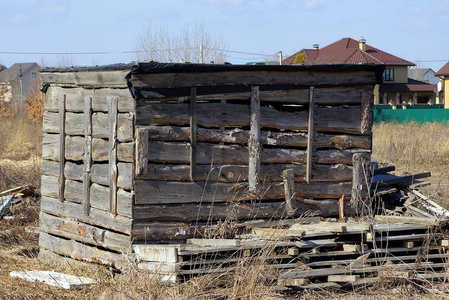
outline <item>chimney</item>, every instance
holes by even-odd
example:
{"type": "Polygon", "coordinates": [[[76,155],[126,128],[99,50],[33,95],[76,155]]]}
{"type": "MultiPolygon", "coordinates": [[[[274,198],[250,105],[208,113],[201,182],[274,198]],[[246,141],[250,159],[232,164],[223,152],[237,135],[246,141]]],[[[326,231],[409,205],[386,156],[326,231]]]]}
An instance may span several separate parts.
{"type": "Polygon", "coordinates": [[[364,52],[366,51],[366,38],[365,40],[362,36],[360,40],[359,38],[359,49],[364,52]]]}
{"type": "Polygon", "coordinates": [[[313,48],[314,50],[318,50],[319,48],[319,44],[313,44],[313,48]]]}

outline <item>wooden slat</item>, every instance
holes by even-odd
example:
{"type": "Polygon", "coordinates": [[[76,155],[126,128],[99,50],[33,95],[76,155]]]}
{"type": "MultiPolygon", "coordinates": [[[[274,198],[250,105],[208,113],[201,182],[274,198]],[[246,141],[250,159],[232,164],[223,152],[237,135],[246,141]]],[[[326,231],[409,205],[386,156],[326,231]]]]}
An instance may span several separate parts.
{"type": "MultiPolygon", "coordinates": [[[[371,149],[371,136],[343,135],[336,135],[320,133],[315,133],[314,140],[315,148],[333,148],[341,150],[355,148],[371,149]]],[[[242,144],[248,143],[249,135],[249,131],[237,128],[220,130],[200,127],[197,133],[197,140],[200,142],[218,142],[242,144]]],[[[308,134],[301,132],[289,132],[263,131],[262,129],[260,140],[262,145],[278,146],[297,147],[306,148],[307,144],[308,134]]],[[[189,142],[190,131],[189,127],[169,126],[154,126],[150,125],[139,127],[148,129],[150,140],[155,141],[178,141],[189,142]]]]}
{"type": "Polygon", "coordinates": [[[287,215],[290,216],[294,214],[297,208],[295,196],[294,174],[294,170],[292,169],[285,169],[282,174],[284,185],[285,201],[286,205],[287,215]]]}
{"type": "Polygon", "coordinates": [[[251,86],[251,101],[250,105],[251,109],[250,124],[250,133],[248,141],[248,157],[249,170],[248,178],[249,188],[249,192],[258,195],[260,191],[260,170],[261,154],[260,131],[260,109],[259,86],[251,86]]]}
{"type": "Polygon", "coordinates": [[[374,99],[372,91],[368,91],[370,92],[363,92],[361,95],[361,107],[362,105],[361,114],[361,133],[367,135],[371,135],[372,133],[373,119],[373,107],[374,99]]]}
{"type": "MultiPolygon", "coordinates": [[[[243,182],[248,181],[249,169],[247,165],[224,165],[197,165],[196,180],[204,181],[208,180],[212,182],[220,181],[221,182],[243,182]]],[[[169,164],[148,164],[148,173],[139,177],[139,179],[161,180],[190,181],[190,165],[169,164]]],[[[335,182],[352,181],[352,167],[344,164],[327,165],[315,164],[312,167],[314,175],[313,182],[324,181],[335,182]]],[[[295,174],[295,181],[301,182],[305,182],[305,168],[304,164],[276,164],[261,164],[260,179],[263,181],[283,181],[282,172],[286,169],[293,169],[295,174]]],[[[95,182],[103,184],[109,184],[96,181],[95,182]]],[[[121,172],[119,163],[119,173],[121,172]]]]}
{"type": "Polygon", "coordinates": [[[352,190],[351,203],[352,207],[357,208],[358,213],[365,214],[366,210],[371,210],[370,199],[365,199],[367,187],[366,186],[369,175],[370,170],[369,169],[370,155],[366,153],[356,153],[353,157],[353,171],[352,190]]]}
{"type": "Polygon", "coordinates": [[[197,155],[196,147],[197,139],[197,111],[196,88],[192,87],[190,90],[190,180],[194,181],[196,175],[197,155]]]}
{"type": "Polygon", "coordinates": [[[84,128],[86,148],[85,149],[83,164],[84,168],[83,185],[83,199],[84,213],[89,216],[90,206],[90,190],[91,180],[90,178],[92,159],[92,114],[91,110],[92,104],[92,100],[89,96],[84,99],[85,103],[84,110],[84,128]]]}
{"type": "MultiPolygon", "coordinates": [[[[162,181],[152,181],[136,180],[136,204],[160,204],[179,203],[208,202],[219,202],[249,200],[254,199],[255,196],[248,193],[248,185],[243,183],[239,184],[216,182],[206,182],[202,181],[188,182],[162,181]]],[[[309,184],[301,183],[295,183],[296,195],[300,197],[327,198],[338,199],[343,195],[348,198],[351,196],[351,182],[341,183],[313,182],[309,184]]],[[[277,183],[266,183],[261,187],[263,194],[263,200],[285,199],[284,186],[277,183]]],[[[319,200],[309,202],[314,204],[319,205],[319,200]]]]}
{"type": "Polygon", "coordinates": [[[108,100],[109,129],[110,130],[109,137],[109,176],[110,184],[109,182],[110,202],[109,211],[113,214],[117,214],[117,143],[118,145],[117,136],[117,129],[118,97],[109,97],[108,100]]]}
{"type": "Polygon", "coordinates": [[[314,89],[313,85],[310,89],[309,111],[308,122],[308,129],[307,150],[307,160],[306,177],[306,181],[307,183],[311,182],[312,178],[312,157],[314,149],[313,139],[314,137],[314,103],[314,89]]]}
{"type": "MultiPolygon", "coordinates": [[[[250,106],[246,104],[218,103],[197,103],[197,119],[198,125],[205,127],[236,126],[250,126],[250,106]]],[[[335,132],[361,134],[361,125],[360,121],[361,111],[361,106],[341,106],[339,107],[318,107],[314,110],[315,115],[319,115],[319,122],[314,125],[317,132],[335,132]],[[341,118],[344,114],[345,118],[341,118]]],[[[137,114],[136,119],[137,125],[183,125],[188,126],[190,118],[188,103],[175,103],[171,104],[144,102],[138,102],[137,114]]],[[[308,125],[308,112],[299,107],[289,107],[297,111],[281,110],[275,107],[265,106],[260,107],[260,127],[265,128],[299,130],[307,131],[308,125]]]]}
{"type": "Polygon", "coordinates": [[[59,104],[59,133],[60,131],[59,140],[59,155],[60,159],[59,166],[59,199],[62,203],[64,200],[65,178],[64,176],[65,154],[65,115],[66,111],[65,110],[66,97],[65,94],[59,104]]]}

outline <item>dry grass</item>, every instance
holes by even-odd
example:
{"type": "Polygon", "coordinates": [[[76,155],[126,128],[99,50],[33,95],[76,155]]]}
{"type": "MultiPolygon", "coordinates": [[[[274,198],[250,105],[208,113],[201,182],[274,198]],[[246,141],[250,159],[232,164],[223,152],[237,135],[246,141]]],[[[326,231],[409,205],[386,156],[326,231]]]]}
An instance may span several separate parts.
{"type": "MultiPolygon", "coordinates": [[[[406,282],[401,282],[388,285],[382,284],[360,290],[342,292],[332,291],[280,293],[274,288],[276,273],[265,261],[273,249],[269,245],[257,256],[243,257],[233,273],[218,275],[212,274],[196,278],[177,286],[168,286],[147,274],[136,270],[129,270],[121,274],[115,274],[105,267],[86,266],[67,261],[63,263],[55,263],[36,259],[38,248],[38,234],[25,232],[25,226],[38,226],[38,204],[32,203],[16,211],[12,220],[0,220],[0,299],[301,299],[425,299],[446,298],[447,294],[442,293],[445,289],[444,285],[419,288],[406,282]],[[9,271],[52,270],[98,279],[98,284],[79,291],[70,291],[38,283],[33,283],[9,277],[9,271]]],[[[377,124],[374,128],[374,156],[380,163],[397,165],[398,173],[432,171],[438,179],[447,180],[449,173],[449,139],[447,132],[449,125],[445,124],[377,124]]],[[[2,148],[0,155],[0,190],[23,184],[38,186],[40,181],[41,131],[40,126],[24,117],[17,118],[1,118],[0,127],[0,144],[2,148]]],[[[429,193],[440,194],[440,202],[447,198],[447,188],[437,184],[429,193]]],[[[230,222],[223,224],[223,228],[231,229],[234,225],[230,222]]]]}

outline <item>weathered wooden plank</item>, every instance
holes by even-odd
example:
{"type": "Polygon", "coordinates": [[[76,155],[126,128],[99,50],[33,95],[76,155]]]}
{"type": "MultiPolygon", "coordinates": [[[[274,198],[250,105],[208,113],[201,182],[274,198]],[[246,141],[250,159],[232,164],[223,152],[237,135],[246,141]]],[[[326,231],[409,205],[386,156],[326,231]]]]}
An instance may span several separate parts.
{"type": "Polygon", "coordinates": [[[59,133],[60,131],[59,142],[60,147],[59,150],[59,155],[60,159],[59,164],[59,199],[62,203],[64,200],[65,178],[64,174],[65,156],[65,143],[64,141],[65,137],[66,107],[65,109],[66,101],[66,96],[64,95],[59,104],[59,133]]]}
{"type": "Polygon", "coordinates": [[[148,130],[145,128],[137,128],[136,131],[136,175],[139,176],[144,176],[147,174],[148,170],[148,130]]]}
{"type": "MultiPolygon", "coordinates": [[[[91,195],[90,193],[91,201],[91,206],[104,211],[109,211],[110,207],[110,191],[109,187],[102,186],[94,183],[91,187],[91,195]]],[[[117,214],[128,217],[132,217],[132,207],[134,195],[132,192],[127,192],[121,189],[116,192],[117,204],[117,214]]]]}
{"type": "Polygon", "coordinates": [[[252,220],[256,218],[268,219],[273,218],[299,217],[308,212],[316,213],[322,216],[338,216],[338,200],[327,199],[325,200],[320,200],[320,205],[318,206],[302,203],[298,203],[295,210],[292,210],[290,214],[287,211],[285,201],[281,200],[278,202],[240,203],[223,203],[181,204],[177,205],[173,204],[140,206],[135,206],[134,211],[134,219],[141,221],[166,221],[183,222],[196,221],[223,220],[230,217],[240,220],[248,219],[252,220]]]}
{"type": "Polygon", "coordinates": [[[297,208],[295,197],[294,171],[294,169],[287,169],[282,172],[284,186],[285,200],[287,215],[290,216],[294,215],[295,212],[297,208]]]}
{"type": "Polygon", "coordinates": [[[91,207],[89,216],[86,216],[82,205],[72,202],[67,201],[62,203],[53,197],[43,196],[41,199],[41,211],[53,215],[70,218],[84,223],[98,226],[127,234],[131,234],[132,219],[121,215],[112,216],[109,212],[98,209],[94,207],[91,207]]]}
{"type": "MultiPolygon", "coordinates": [[[[335,148],[340,150],[354,148],[371,149],[371,136],[343,135],[336,135],[321,133],[315,133],[314,140],[315,148],[335,148]]],[[[221,130],[204,128],[199,127],[197,134],[197,140],[200,142],[218,142],[242,144],[248,143],[249,135],[249,131],[237,128],[221,130]]],[[[262,129],[260,140],[262,145],[297,147],[307,147],[307,141],[308,137],[306,133],[298,132],[283,132],[263,131],[262,129]]],[[[190,133],[189,127],[170,126],[149,126],[140,127],[147,129],[150,140],[157,141],[181,141],[188,142],[190,133]]]]}
{"type": "MultiPolygon", "coordinates": [[[[196,179],[201,181],[240,182],[248,181],[248,165],[198,165],[196,179]]],[[[189,181],[190,166],[186,165],[162,164],[148,164],[148,173],[138,179],[160,180],[189,181]]],[[[340,182],[352,180],[352,167],[344,164],[326,165],[314,164],[312,168],[314,175],[313,181],[319,181],[340,182]]],[[[293,169],[295,174],[295,181],[305,182],[305,166],[302,164],[261,164],[261,181],[282,181],[282,172],[286,169],[293,169]]],[[[119,165],[119,174],[120,172],[120,163],[119,165]]],[[[99,182],[96,183],[107,184],[99,182]]]]}
{"type": "MultiPolygon", "coordinates": [[[[129,142],[133,140],[134,117],[134,113],[119,113],[117,120],[117,139],[121,142],[129,142]]],[[[101,112],[95,112],[92,116],[92,136],[96,138],[109,138],[108,133],[109,133],[108,114],[101,112]]],[[[67,112],[65,126],[67,135],[84,135],[85,126],[84,125],[84,113],[77,113],[67,112]]],[[[49,112],[45,112],[44,117],[43,130],[47,133],[59,133],[59,113],[49,112]]]]}
{"type": "MultiPolygon", "coordinates": [[[[66,136],[65,140],[66,148],[65,158],[69,160],[82,161],[84,157],[84,151],[85,141],[84,137],[78,136],[66,136]]],[[[43,158],[45,159],[59,161],[59,134],[43,134],[43,158]]],[[[95,161],[108,161],[109,156],[108,141],[103,139],[92,138],[92,159],[95,161]]],[[[134,156],[133,142],[129,142],[127,143],[118,143],[117,148],[117,155],[118,161],[127,162],[133,162],[134,156]]]]}
{"type": "Polygon", "coordinates": [[[93,245],[101,246],[105,248],[126,253],[129,249],[131,244],[131,240],[130,236],[114,232],[73,220],[67,218],[54,216],[43,212],[40,212],[39,219],[40,228],[43,232],[71,239],[93,245]]]}
{"type": "MultiPolygon", "coordinates": [[[[317,105],[327,105],[360,104],[361,100],[361,94],[365,92],[372,92],[373,86],[368,84],[367,86],[341,87],[334,86],[332,87],[318,87],[315,92],[317,105]]],[[[261,102],[275,102],[295,104],[309,104],[309,89],[306,87],[297,87],[292,89],[276,90],[266,90],[272,88],[264,86],[262,90],[260,90],[260,98],[261,102]]],[[[197,99],[201,101],[218,101],[236,100],[249,101],[251,97],[251,93],[248,88],[248,92],[237,92],[210,94],[198,94],[197,99]]],[[[154,95],[152,99],[149,95],[145,100],[148,101],[188,101],[187,96],[173,97],[173,89],[170,89],[170,93],[165,93],[153,89],[154,95]]],[[[179,90],[178,94],[184,94],[185,89],[179,90]]]]}
{"type": "Polygon", "coordinates": [[[53,85],[48,88],[44,102],[44,107],[45,111],[58,112],[58,104],[63,94],[66,94],[68,101],[66,107],[67,111],[74,112],[83,112],[84,100],[85,97],[92,98],[92,107],[93,111],[102,111],[107,112],[107,103],[106,96],[115,96],[119,97],[118,108],[119,112],[128,112],[135,111],[135,102],[127,87],[117,88],[96,88],[94,89],[78,87],[68,87],[66,88],[53,85]]]}
{"type": "Polygon", "coordinates": [[[84,128],[86,148],[85,149],[83,164],[83,199],[84,213],[89,216],[90,206],[90,193],[91,179],[90,172],[91,174],[92,154],[92,100],[89,96],[84,99],[84,128]]]}
{"type": "Polygon", "coordinates": [[[109,97],[108,100],[109,133],[109,190],[110,200],[109,211],[113,214],[117,214],[117,178],[118,174],[117,167],[117,143],[118,145],[117,136],[117,131],[118,97],[109,97]]]}
{"type": "MultiPolygon", "coordinates": [[[[248,104],[214,103],[197,103],[197,124],[206,127],[233,126],[250,126],[250,108],[248,104]]],[[[320,122],[315,124],[315,130],[323,132],[339,132],[361,134],[361,106],[340,106],[338,107],[317,107],[314,112],[315,115],[319,115],[320,122]],[[340,117],[344,114],[345,118],[340,117]]],[[[167,104],[146,102],[139,102],[137,108],[137,113],[136,120],[138,125],[188,125],[190,117],[188,103],[167,104]]],[[[268,106],[262,106],[260,109],[260,124],[261,128],[287,129],[294,130],[307,130],[308,126],[308,112],[297,106],[285,106],[283,110],[268,106]],[[297,111],[290,111],[293,109],[297,111]]]]}
{"type": "Polygon", "coordinates": [[[196,149],[197,137],[197,132],[198,128],[197,123],[197,108],[196,91],[196,87],[192,87],[190,90],[190,100],[189,98],[190,108],[190,138],[189,140],[190,144],[190,178],[192,181],[195,179],[197,160],[197,153],[196,149]]]}
{"type": "Polygon", "coordinates": [[[314,150],[314,142],[313,144],[314,136],[314,122],[315,124],[314,115],[314,87],[312,86],[311,85],[310,90],[309,108],[308,123],[308,127],[307,150],[307,157],[306,178],[306,182],[309,183],[312,179],[312,157],[314,150]]]}
{"type": "Polygon", "coordinates": [[[56,253],[76,259],[98,263],[111,265],[120,268],[124,268],[126,263],[126,256],[123,254],[119,254],[82,243],[72,240],[65,239],[45,233],[41,233],[39,237],[39,243],[40,247],[47,249],[56,253]]]}
{"type": "Polygon", "coordinates": [[[99,71],[90,70],[88,71],[64,72],[43,72],[40,74],[42,82],[64,86],[73,86],[93,88],[100,88],[104,87],[108,88],[113,87],[122,88],[126,87],[126,82],[125,77],[130,70],[116,70],[112,71],[98,70],[99,71]]]}
{"type": "Polygon", "coordinates": [[[66,187],[64,193],[64,197],[66,201],[70,201],[83,204],[83,195],[84,197],[83,187],[84,187],[82,182],[74,181],[70,180],[66,180],[65,183],[66,187]]]}
{"type": "Polygon", "coordinates": [[[367,187],[367,183],[369,182],[370,170],[369,163],[370,165],[370,155],[367,153],[356,153],[353,157],[353,174],[352,185],[351,206],[358,210],[356,211],[363,215],[371,210],[371,203],[369,197],[366,197],[368,188],[367,187]]]}
{"type": "Polygon", "coordinates": [[[361,99],[361,133],[367,135],[371,135],[372,133],[373,119],[373,107],[374,99],[372,91],[362,92],[361,99]]]}
{"type": "MultiPolygon", "coordinates": [[[[244,146],[232,145],[220,145],[208,143],[197,143],[197,149],[198,153],[197,164],[248,164],[248,148],[244,146]]],[[[148,147],[149,149],[148,158],[148,162],[174,163],[179,163],[190,164],[190,146],[188,143],[158,142],[150,142],[148,147]]],[[[302,163],[306,163],[306,150],[292,149],[261,148],[260,163],[290,163],[295,162],[302,163]]],[[[321,150],[314,152],[313,163],[334,164],[341,163],[352,164],[352,153],[367,152],[363,149],[352,149],[348,150],[321,150]]]]}
{"type": "MultiPolygon", "coordinates": [[[[248,193],[248,185],[243,183],[236,184],[217,182],[198,182],[152,181],[136,180],[136,204],[158,204],[204,202],[220,202],[246,200],[254,199],[255,196],[248,193]]],[[[313,182],[309,184],[301,183],[295,183],[296,196],[302,197],[325,198],[337,199],[344,195],[349,198],[351,194],[351,183],[313,182]]],[[[285,199],[285,194],[283,184],[275,183],[264,183],[262,189],[264,200],[281,199],[285,199]]]]}
{"type": "Polygon", "coordinates": [[[249,192],[258,195],[260,191],[260,174],[261,154],[260,131],[260,109],[259,86],[251,86],[251,96],[250,109],[251,113],[250,124],[250,132],[248,142],[248,162],[249,166],[248,170],[249,174],[248,173],[249,192]]]}
{"type": "Polygon", "coordinates": [[[351,71],[345,72],[340,69],[340,72],[332,71],[299,70],[291,71],[278,70],[274,71],[258,70],[256,73],[253,69],[246,71],[232,71],[212,72],[182,73],[175,72],[169,73],[154,73],[132,74],[131,81],[132,85],[136,88],[168,88],[198,86],[239,85],[262,85],[267,84],[267,78],[270,78],[269,83],[274,84],[316,85],[337,85],[360,84],[374,84],[376,81],[374,72],[370,71],[351,71]]]}

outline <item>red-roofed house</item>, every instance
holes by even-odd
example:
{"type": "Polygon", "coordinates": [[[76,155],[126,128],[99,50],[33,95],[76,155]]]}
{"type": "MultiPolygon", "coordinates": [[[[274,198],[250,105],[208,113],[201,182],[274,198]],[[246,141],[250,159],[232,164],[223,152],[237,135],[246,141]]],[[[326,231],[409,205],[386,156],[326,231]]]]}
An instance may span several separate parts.
{"type": "Polygon", "coordinates": [[[444,99],[448,99],[448,101],[444,101],[444,107],[448,109],[449,109],[449,62],[448,62],[438,71],[437,71],[436,75],[439,76],[443,77],[443,88],[442,88],[444,92],[444,99]]]}
{"type": "Polygon", "coordinates": [[[358,41],[351,38],[344,38],[320,49],[318,45],[313,45],[313,49],[304,49],[283,60],[283,64],[301,64],[305,65],[328,64],[380,64],[385,65],[384,80],[382,84],[376,86],[374,90],[374,104],[387,104],[391,100],[397,104],[410,101],[411,100],[415,103],[426,103],[430,100],[435,101],[436,85],[431,84],[415,80],[408,78],[408,67],[415,66],[415,64],[366,44],[366,42],[363,38],[358,41]]]}

